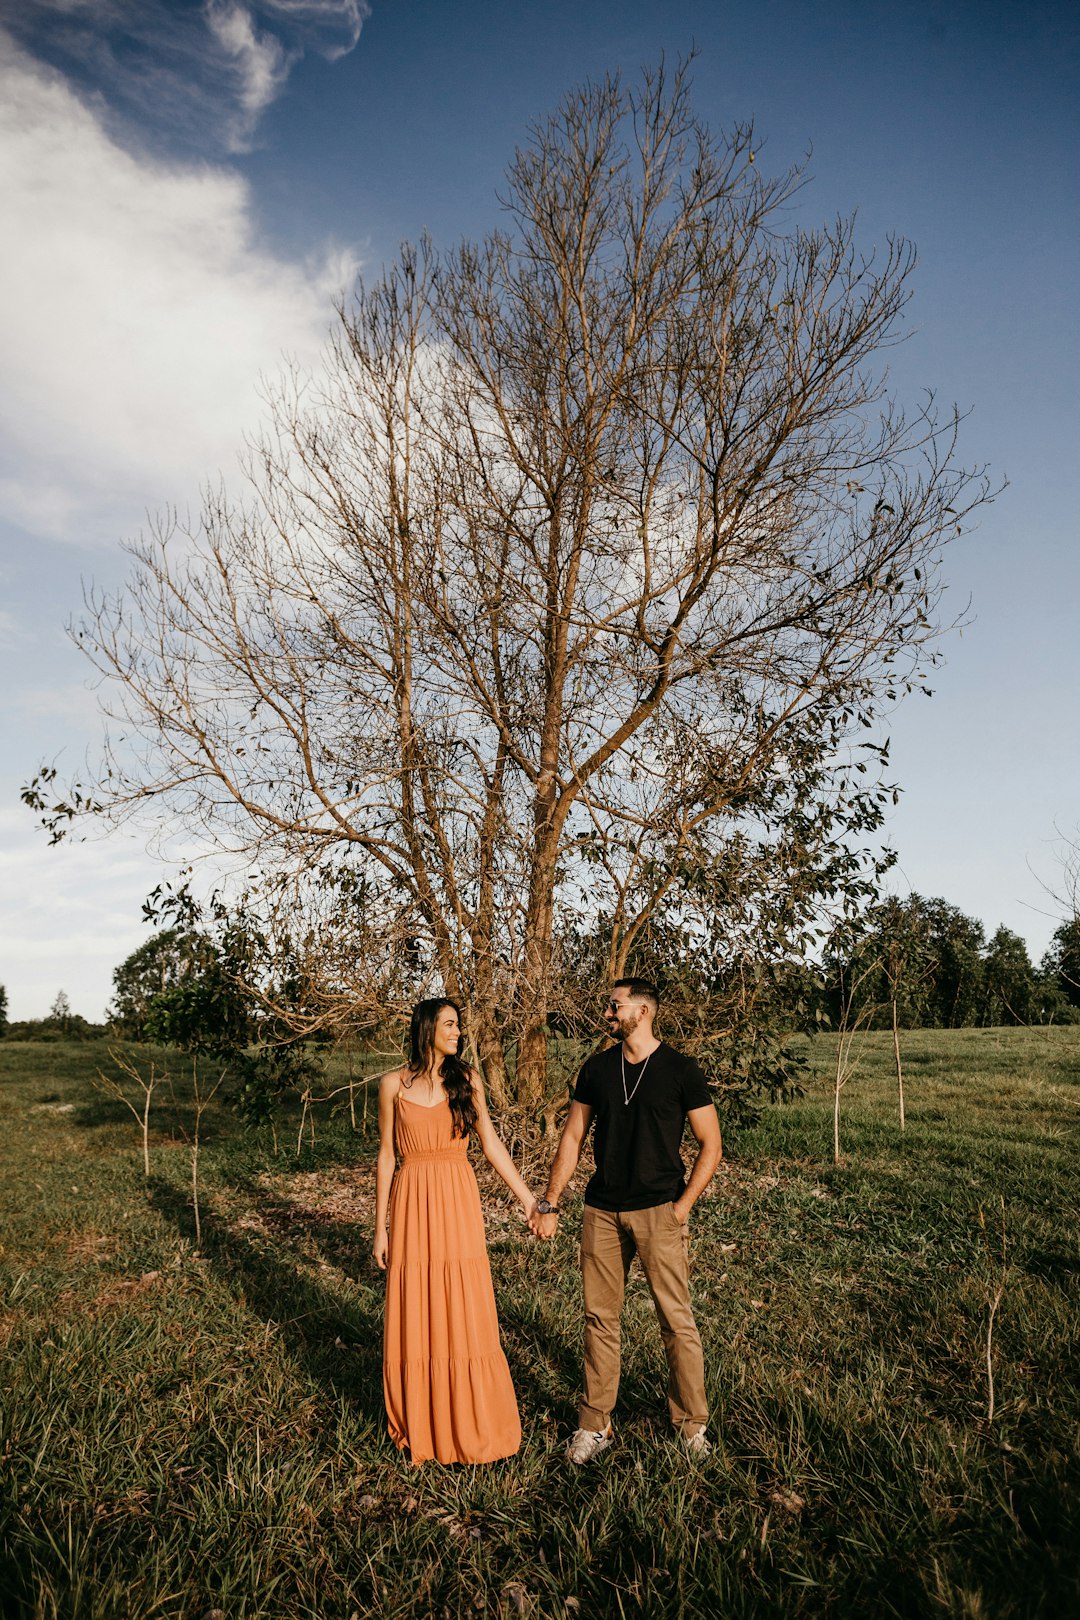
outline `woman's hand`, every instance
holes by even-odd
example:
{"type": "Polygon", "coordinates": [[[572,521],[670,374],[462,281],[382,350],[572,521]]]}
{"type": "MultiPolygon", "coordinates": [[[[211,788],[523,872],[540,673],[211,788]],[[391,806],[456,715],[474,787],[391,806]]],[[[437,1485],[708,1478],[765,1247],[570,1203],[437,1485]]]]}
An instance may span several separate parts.
{"type": "Polygon", "coordinates": [[[377,1230],[372,1250],[374,1260],[379,1269],[386,1270],[388,1263],[389,1239],[388,1231],[384,1227],[377,1230]]]}

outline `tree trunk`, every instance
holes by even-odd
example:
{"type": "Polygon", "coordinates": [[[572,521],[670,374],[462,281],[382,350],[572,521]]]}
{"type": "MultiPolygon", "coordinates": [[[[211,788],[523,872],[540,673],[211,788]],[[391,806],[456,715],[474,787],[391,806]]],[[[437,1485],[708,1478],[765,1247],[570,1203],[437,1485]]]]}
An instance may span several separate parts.
{"type": "Polygon", "coordinates": [[[481,995],[471,1012],[473,1040],[489,1099],[496,1108],[504,1108],[509,1100],[508,1078],[502,1040],[490,1001],[481,995]]]}
{"type": "Polygon", "coordinates": [[[503,1040],[496,1015],[495,954],[496,905],[494,884],[500,812],[502,808],[506,766],[506,748],[501,740],[488,789],[480,840],[480,871],[479,900],[471,932],[475,990],[470,1011],[473,1039],[490,1099],[497,1108],[504,1108],[510,1099],[503,1040]]]}
{"type": "Polygon", "coordinates": [[[536,857],[526,922],[525,963],[519,996],[520,1022],[516,1077],[516,1101],[526,1108],[539,1108],[546,1098],[548,1017],[552,961],[553,901],[558,836],[546,839],[536,857]]]}
{"type": "Polygon", "coordinates": [[[906,1129],[905,1118],[903,1079],[899,1038],[897,1001],[894,994],[891,1002],[893,1043],[898,1090],[899,1116],[900,1127],[902,1131],[906,1129]]]}
{"type": "Polygon", "coordinates": [[[145,1177],[148,1181],[151,1172],[149,1150],[149,1121],[153,1083],[153,1068],[151,1065],[151,1079],[145,1090],[145,1104],[142,1123],[144,1168],[145,1177]]]}
{"type": "MultiPolygon", "coordinates": [[[[524,969],[518,995],[520,1033],[517,1053],[516,1096],[519,1105],[537,1110],[546,1099],[548,1020],[553,949],[554,893],[561,833],[569,801],[559,802],[557,779],[562,686],[565,675],[565,624],[557,613],[546,652],[548,692],[533,810],[533,860],[525,926],[524,969]]],[[[553,565],[548,588],[553,592],[557,571],[553,565]]],[[[558,523],[553,515],[552,533],[557,533],[558,523]]]]}
{"type": "Polygon", "coordinates": [[[195,1233],[195,1251],[198,1255],[201,1251],[201,1216],[199,1200],[198,1175],[199,1141],[201,1110],[197,1104],[196,1109],[193,1141],[191,1155],[191,1173],[192,1199],[195,1233]]]}

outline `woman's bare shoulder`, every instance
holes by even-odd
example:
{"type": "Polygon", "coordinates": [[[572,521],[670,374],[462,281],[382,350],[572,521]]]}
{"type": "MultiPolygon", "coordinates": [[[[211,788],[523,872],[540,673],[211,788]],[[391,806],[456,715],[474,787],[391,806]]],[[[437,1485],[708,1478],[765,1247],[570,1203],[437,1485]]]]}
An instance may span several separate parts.
{"type": "Polygon", "coordinates": [[[407,1073],[406,1067],[402,1066],[382,1074],[379,1080],[379,1098],[395,1096],[400,1090],[407,1073]]]}
{"type": "Polygon", "coordinates": [[[478,1067],[465,1065],[465,1070],[469,1080],[474,1100],[478,1106],[486,1108],[486,1095],[482,1076],[478,1067]]]}

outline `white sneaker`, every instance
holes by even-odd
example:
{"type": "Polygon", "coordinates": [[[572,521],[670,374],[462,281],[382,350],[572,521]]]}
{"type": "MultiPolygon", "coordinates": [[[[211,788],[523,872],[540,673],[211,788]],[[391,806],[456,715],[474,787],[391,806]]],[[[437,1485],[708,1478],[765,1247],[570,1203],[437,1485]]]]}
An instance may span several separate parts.
{"type": "Polygon", "coordinates": [[[567,1460],[577,1465],[586,1464],[614,1443],[613,1424],[609,1421],[604,1430],[594,1431],[579,1428],[571,1438],[566,1449],[567,1460]]]}
{"type": "Polygon", "coordinates": [[[710,1456],[713,1449],[704,1429],[702,1429],[690,1435],[683,1433],[680,1436],[681,1443],[686,1454],[693,1459],[702,1460],[710,1456]]]}

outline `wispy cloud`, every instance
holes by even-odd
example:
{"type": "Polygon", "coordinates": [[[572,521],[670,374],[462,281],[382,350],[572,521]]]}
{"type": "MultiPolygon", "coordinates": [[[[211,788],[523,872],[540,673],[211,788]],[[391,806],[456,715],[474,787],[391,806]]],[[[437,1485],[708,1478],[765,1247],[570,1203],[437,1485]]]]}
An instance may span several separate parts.
{"type": "Polygon", "coordinates": [[[225,58],[235,66],[237,97],[240,117],[236,131],[242,144],[246,144],[261,114],[277,97],[286,79],[295,56],[289,56],[278,37],[257,31],[250,11],[244,6],[228,0],[209,0],[205,14],[210,33],[225,58]]]}
{"type": "Polygon", "coordinates": [[[63,78],[11,49],[0,61],[0,187],[5,197],[5,250],[0,265],[0,436],[0,503],[6,516],[35,532],[76,540],[94,540],[139,526],[144,509],[194,499],[203,480],[234,464],[235,449],[260,412],[257,389],[260,373],[277,371],[284,353],[313,360],[331,320],[330,300],[356,273],[349,253],[328,251],[314,267],[282,261],[259,247],[252,228],[249,190],[240,176],[223,168],[179,166],[134,155],[109,138],[100,115],[77,98],[63,78]]]}
{"type": "Polygon", "coordinates": [[[113,0],[0,0],[0,19],[25,50],[63,71],[84,94],[92,94],[116,131],[150,141],[159,149],[188,154],[216,149],[236,153],[250,149],[261,116],[281,92],[293,67],[308,51],[336,61],[355,48],[371,6],[364,0],[143,0],[134,6],[113,0]]]}
{"type": "Polygon", "coordinates": [[[335,60],[353,49],[359,39],[363,24],[372,11],[368,0],[269,0],[262,9],[296,31],[300,40],[307,42],[330,60],[335,60]]]}

